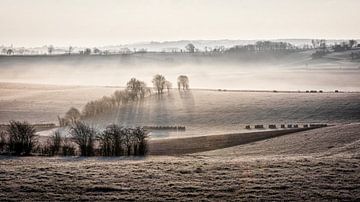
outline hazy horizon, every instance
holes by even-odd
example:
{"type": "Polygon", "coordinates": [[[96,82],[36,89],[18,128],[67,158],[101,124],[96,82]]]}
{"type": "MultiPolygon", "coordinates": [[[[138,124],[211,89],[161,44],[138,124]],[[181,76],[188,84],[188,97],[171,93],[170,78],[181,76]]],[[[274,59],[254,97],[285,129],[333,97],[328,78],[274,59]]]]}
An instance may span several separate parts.
{"type": "MultiPolygon", "coordinates": [[[[17,45],[4,43],[0,44],[0,46],[8,47],[21,48],[40,48],[47,47],[51,45],[57,48],[63,48],[67,49],[70,46],[74,48],[82,48],[95,47],[99,48],[110,47],[114,47],[121,46],[121,47],[141,45],[151,45],[154,43],[162,44],[171,43],[178,43],[186,41],[193,42],[210,42],[233,41],[244,41],[244,42],[248,41],[250,43],[246,43],[243,45],[253,44],[257,41],[280,41],[285,42],[293,40],[320,40],[324,39],[328,42],[335,41],[343,41],[354,40],[359,41],[360,37],[358,38],[268,38],[246,39],[230,39],[226,38],[220,39],[190,39],[168,40],[161,40],[155,41],[157,40],[145,41],[137,41],[126,43],[113,43],[93,45],[88,44],[76,45],[72,44],[68,46],[65,44],[59,44],[54,46],[54,43],[42,44],[35,44],[31,46],[26,46],[19,44],[17,45]]],[[[236,43],[231,46],[240,45],[244,44],[236,44],[236,43]]],[[[173,48],[172,46],[168,48],[173,48]]],[[[295,45],[297,44],[292,44],[295,45]]]]}
{"type": "Polygon", "coordinates": [[[1,0],[0,15],[1,30],[0,44],[7,46],[13,45],[17,46],[34,47],[49,44],[57,46],[99,46],[115,44],[127,44],[156,41],[199,40],[214,40],[221,39],[240,40],[273,39],[310,39],[315,38],[338,39],[348,39],[359,38],[360,29],[355,19],[359,19],[360,13],[356,10],[360,6],[360,2],[355,0],[341,1],[337,0],[299,1],[272,0],[268,1],[260,0],[226,1],[212,0],[208,1],[200,0],[192,1],[188,0],[180,1],[171,0],[131,1],[127,0],[121,1],[108,0],[104,1],[93,0],[89,1],[80,0],[68,1],[41,0],[33,1],[18,0],[18,1],[1,0]]]}

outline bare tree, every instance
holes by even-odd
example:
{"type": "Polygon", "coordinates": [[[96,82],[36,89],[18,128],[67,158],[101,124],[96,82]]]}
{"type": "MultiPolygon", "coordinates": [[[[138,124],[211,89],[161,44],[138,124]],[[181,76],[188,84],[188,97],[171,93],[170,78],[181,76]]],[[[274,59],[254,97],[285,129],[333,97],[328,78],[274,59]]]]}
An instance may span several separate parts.
{"type": "Polygon", "coordinates": [[[349,40],[349,47],[351,48],[358,43],[357,42],[356,40],[355,40],[349,40]]]}
{"type": "Polygon", "coordinates": [[[189,53],[194,53],[195,51],[195,46],[191,43],[190,43],[186,45],[185,48],[189,53]]]}
{"type": "Polygon", "coordinates": [[[132,135],[133,129],[129,128],[124,128],[122,129],[122,133],[124,136],[124,143],[126,150],[127,155],[131,155],[131,149],[133,145],[133,140],[134,140],[132,135]]]}
{"type": "Polygon", "coordinates": [[[62,155],[67,156],[71,156],[75,155],[75,149],[76,151],[74,144],[70,139],[71,138],[65,135],[63,138],[62,153],[62,155]]]}
{"type": "Polygon", "coordinates": [[[113,146],[112,138],[111,134],[106,131],[108,130],[105,130],[105,131],[99,134],[98,133],[97,140],[98,140],[100,149],[101,155],[106,156],[112,156],[113,152],[112,151],[112,144],[113,146]]]}
{"type": "Polygon", "coordinates": [[[125,138],[125,134],[123,129],[119,126],[115,124],[114,124],[107,126],[103,133],[101,133],[99,137],[100,147],[103,154],[103,155],[108,156],[119,156],[123,155],[123,143],[125,138]]]}
{"type": "Polygon", "coordinates": [[[9,152],[13,152],[17,155],[29,155],[34,147],[36,142],[36,131],[34,127],[28,123],[27,122],[11,121],[10,122],[10,123],[6,130],[7,133],[9,137],[9,152]]]}
{"type": "Polygon", "coordinates": [[[165,77],[159,74],[155,75],[152,81],[152,82],[154,86],[157,91],[158,94],[162,94],[163,92],[163,90],[165,86],[166,81],[165,77]]]}
{"type": "Polygon", "coordinates": [[[7,49],[5,48],[3,48],[1,52],[3,53],[1,54],[5,54],[3,55],[7,54],[7,49]]]}
{"type": "Polygon", "coordinates": [[[114,100],[117,107],[119,107],[123,102],[126,93],[124,91],[116,90],[113,94],[112,96],[114,100]]]}
{"type": "Polygon", "coordinates": [[[51,55],[52,54],[54,50],[54,46],[53,45],[49,45],[48,48],[48,53],[51,55]]]}
{"type": "Polygon", "coordinates": [[[75,123],[75,122],[80,120],[81,116],[81,115],[78,109],[77,109],[73,107],[71,107],[66,113],[64,118],[70,123],[72,124],[75,123]]]}
{"type": "Polygon", "coordinates": [[[100,49],[99,49],[95,47],[94,49],[93,47],[93,53],[96,54],[100,54],[101,53],[100,49]]]}
{"type": "Polygon", "coordinates": [[[14,54],[14,50],[12,49],[7,49],[7,55],[13,55],[14,54]]]}
{"type": "Polygon", "coordinates": [[[79,147],[81,156],[93,156],[94,154],[94,140],[97,134],[96,130],[83,122],[78,121],[73,125],[70,131],[70,135],[71,134],[74,141],[79,147]]]}
{"type": "Polygon", "coordinates": [[[172,83],[170,81],[166,81],[165,83],[165,87],[166,87],[168,92],[170,92],[170,90],[172,87],[172,83]]]}
{"type": "Polygon", "coordinates": [[[178,86],[179,91],[182,87],[183,90],[188,90],[189,88],[189,80],[187,76],[185,75],[181,75],[177,78],[178,86]]]}
{"type": "Polygon", "coordinates": [[[127,90],[129,91],[130,99],[134,100],[136,99],[143,98],[148,91],[148,90],[145,83],[142,81],[137,80],[136,78],[132,78],[127,84],[127,90]]]}
{"type": "Polygon", "coordinates": [[[70,56],[74,48],[71,46],[70,45],[68,49],[68,53],[70,56]]]}
{"type": "Polygon", "coordinates": [[[143,128],[137,127],[131,132],[133,132],[134,144],[134,151],[135,155],[139,155],[142,156],[146,155],[147,151],[148,151],[147,146],[147,136],[144,129],[143,128]]]}
{"type": "Polygon", "coordinates": [[[50,149],[51,155],[55,155],[59,154],[61,148],[62,140],[61,134],[59,130],[57,130],[51,135],[49,141],[50,139],[50,149]]]}
{"type": "Polygon", "coordinates": [[[91,49],[90,48],[86,48],[83,52],[84,55],[90,55],[91,53],[91,49]]]}
{"type": "Polygon", "coordinates": [[[7,135],[5,131],[0,131],[0,153],[4,152],[6,148],[7,142],[7,135]]]}

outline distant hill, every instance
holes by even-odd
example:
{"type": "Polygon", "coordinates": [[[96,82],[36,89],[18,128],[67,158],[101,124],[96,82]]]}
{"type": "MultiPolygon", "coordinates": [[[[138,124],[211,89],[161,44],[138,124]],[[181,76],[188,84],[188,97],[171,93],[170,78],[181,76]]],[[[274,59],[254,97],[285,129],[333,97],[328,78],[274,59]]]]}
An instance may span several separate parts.
{"type": "MultiPolygon", "coordinates": [[[[206,47],[210,48],[214,48],[222,46],[226,48],[232,47],[236,45],[242,45],[253,44],[257,41],[262,41],[262,39],[250,40],[237,40],[224,39],[220,40],[189,40],[169,41],[157,42],[155,41],[151,42],[147,42],[128,44],[123,45],[105,46],[100,48],[108,49],[113,50],[111,49],[129,48],[130,50],[137,49],[137,50],[142,49],[146,49],[149,51],[162,51],[168,49],[184,49],[185,46],[190,43],[194,44],[195,47],[201,50],[205,50],[206,47]]],[[[302,47],[302,46],[311,44],[312,39],[273,39],[268,41],[279,42],[285,42],[290,43],[296,46],[302,47]]],[[[337,39],[335,40],[327,40],[327,44],[333,44],[338,43],[349,40],[337,39]]]]}
{"type": "MultiPolygon", "coordinates": [[[[160,41],[143,42],[126,44],[100,46],[96,47],[102,50],[117,51],[125,49],[129,49],[131,51],[145,49],[148,51],[160,52],[162,51],[171,52],[172,50],[177,51],[184,50],[186,45],[190,43],[194,44],[195,48],[203,51],[207,48],[212,48],[221,47],[228,48],[232,47],[236,45],[242,45],[253,44],[257,41],[263,41],[267,39],[241,40],[222,39],[218,40],[189,40],[167,41],[158,42],[160,41]]],[[[299,47],[303,47],[305,45],[311,45],[312,39],[269,39],[267,41],[278,42],[287,42],[299,47]]],[[[48,52],[48,48],[46,45],[39,47],[25,48],[34,54],[45,54],[48,52]]],[[[55,47],[53,54],[58,54],[63,53],[68,51],[69,47],[62,46],[64,47],[55,47]]],[[[340,43],[344,41],[348,41],[348,39],[328,39],[326,44],[332,45],[330,44],[340,43]]],[[[91,47],[73,46],[73,53],[77,53],[82,50],[86,48],[95,48],[91,47]]],[[[6,48],[10,47],[0,46],[1,49],[6,48]]],[[[25,49],[20,47],[15,48],[18,49],[25,49]]],[[[360,42],[360,39],[356,40],[360,42]]]]}

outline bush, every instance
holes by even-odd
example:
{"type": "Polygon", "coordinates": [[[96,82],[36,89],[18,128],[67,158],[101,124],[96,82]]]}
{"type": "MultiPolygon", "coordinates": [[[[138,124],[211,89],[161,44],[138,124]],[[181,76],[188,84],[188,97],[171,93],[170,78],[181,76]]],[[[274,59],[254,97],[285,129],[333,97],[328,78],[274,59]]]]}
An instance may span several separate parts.
{"type": "Polygon", "coordinates": [[[0,151],[1,153],[5,151],[6,151],[7,140],[6,139],[6,133],[4,131],[0,131],[0,151]]]}
{"type": "Polygon", "coordinates": [[[64,156],[75,156],[76,152],[76,150],[74,144],[70,141],[68,137],[64,137],[63,139],[62,154],[64,156]]]}
{"type": "Polygon", "coordinates": [[[8,145],[10,153],[14,153],[16,155],[29,155],[34,147],[36,142],[36,131],[34,127],[28,123],[27,122],[11,121],[6,131],[7,131],[9,138],[9,140],[8,145]]]}
{"type": "Polygon", "coordinates": [[[147,142],[147,136],[144,129],[142,128],[136,128],[134,131],[134,136],[136,137],[136,141],[135,146],[136,144],[134,151],[135,149],[135,155],[144,156],[146,155],[148,151],[147,142]]]}
{"type": "Polygon", "coordinates": [[[83,122],[77,120],[71,128],[70,132],[74,141],[79,147],[81,156],[93,156],[94,154],[94,139],[96,135],[96,130],[83,122]]]}
{"type": "Polygon", "coordinates": [[[97,140],[98,138],[100,149],[99,147],[100,153],[100,155],[105,156],[112,156],[112,143],[111,136],[108,134],[104,132],[102,132],[97,136],[97,140]]]}
{"type": "Polygon", "coordinates": [[[134,138],[133,137],[133,129],[131,128],[124,128],[123,127],[122,132],[124,136],[124,145],[126,152],[126,153],[129,157],[131,154],[131,150],[133,147],[134,138]]]}
{"type": "Polygon", "coordinates": [[[108,156],[119,156],[123,155],[123,149],[124,135],[123,130],[120,126],[113,124],[106,127],[106,128],[98,137],[99,142],[100,146],[101,155],[108,156]]]}
{"type": "Polygon", "coordinates": [[[33,153],[42,155],[47,156],[52,156],[53,154],[49,145],[50,145],[50,140],[49,140],[44,144],[39,144],[33,149],[33,153]]]}
{"type": "Polygon", "coordinates": [[[100,155],[106,156],[110,156],[135,155],[144,156],[147,152],[147,142],[146,137],[147,137],[143,128],[124,128],[114,124],[107,126],[105,130],[100,134],[99,133],[98,139],[100,147],[100,155]]]}
{"type": "Polygon", "coordinates": [[[49,144],[50,154],[53,155],[58,155],[60,151],[62,142],[62,139],[61,134],[59,130],[56,130],[50,137],[49,142],[50,140],[49,144]]]}

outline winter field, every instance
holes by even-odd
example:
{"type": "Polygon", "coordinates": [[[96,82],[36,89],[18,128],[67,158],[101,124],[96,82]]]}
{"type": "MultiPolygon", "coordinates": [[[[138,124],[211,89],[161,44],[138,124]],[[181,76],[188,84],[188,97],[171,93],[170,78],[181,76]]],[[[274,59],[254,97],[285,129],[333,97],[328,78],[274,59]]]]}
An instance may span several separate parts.
{"type": "MultiPolygon", "coordinates": [[[[155,201],[172,200],[195,201],[262,200],[360,200],[360,152],[360,96],[358,63],[327,58],[319,60],[309,60],[309,53],[302,53],[268,65],[253,63],[225,62],[204,57],[172,56],[161,57],[150,54],[141,56],[133,55],[128,58],[111,56],[101,57],[94,56],[70,57],[65,60],[63,56],[16,57],[0,58],[0,124],[6,124],[11,120],[26,121],[33,124],[50,123],[58,124],[57,115],[62,116],[72,107],[82,110],[86,103],[112,94],[123,87],[131,77],[136,77],[151,86],[151,79],[154,74],[161,73],[174,83],[179,74],[189,74],[191,90],[183,91],[172,89],[160,96],[153,94],[140,101],[129,103],[107,112],[84,120],[96,129],[102,129],[107,125],[114,123],[124,126],[186,126],[186,131],[166,130],[151,130],[149,144],[150,151],[147,157],[20,157],[0,156],[0,199],[14,200],[130,200],[144,200],[155,201]],[[264,124],[266,128],[270,124],[307,124],[312,123],[328,123],[328,127],[290,133],[283,133],[282,129],[270,130],[245,129],[246,125],[264,124]],[[317,90],[317,93],[306,93],[306,90],[317,90]]],[[[41,136],[49,136],[54,130],[40,131],[41,136]]]]}
{"type": "Polygon", "coordinates": [[[0,197],[15,201],[24,200],[143,200],[155,201],[174,200],[191,201],[195,200],[204,201],[253,200],[294,200],[298,201],[337,200],[346,200],[355,201],[360,199],[360,143],[360,124],[342,124],[341,125],[305,131],[234,147],[189,155],[173,156],[152,156],[145,158],[105,158],[55,157],[51,158],[43,157],[0,157],[0,197]]]}
{"type": "MultiPolygon", "coordinates": [[[[103,115],[87,120],[91,124],[101,129],[111,123],[127,126],[157,126],[179,125],[187,127],[185,131],[154,131],[152,138],[158,138],[177,137],[244,132],[249,132],[243,128],[248,124],[288,124],[327,123],[331,124],[356,122],[360,121],[360,93],[306,93],[238,92],[207,90],[193,90],[186,92],[180,92],[176,90],[172,90],[160,97],[153,95],[138,103],[130,103],[103,115]]],[[[58,126],[57,115],[64,115],[70,107],[77,107],[80,111],[88,101],[110,95],[119,88],[113,87],[60,86],[27,84],[0,83],[0,122],[4,124],[11,120],[23,120],[32,123],[54,123],[58,126]]]]}

